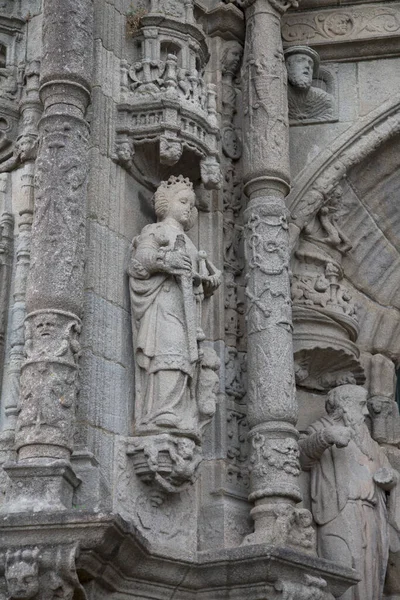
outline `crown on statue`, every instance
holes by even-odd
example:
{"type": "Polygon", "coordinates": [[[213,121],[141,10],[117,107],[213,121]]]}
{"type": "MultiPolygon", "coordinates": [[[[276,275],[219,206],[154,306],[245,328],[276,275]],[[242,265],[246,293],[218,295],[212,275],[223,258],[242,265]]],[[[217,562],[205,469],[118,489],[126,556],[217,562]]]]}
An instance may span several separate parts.
{"type": "Polygon", "coordinates": [[[187,178],[182,175],[177,176],[171,175],[167,181],[162,181],[159,187],[166,191],[170,191],[175,185],[180,187],[184,186],[188,188],[189,190],[193,191],[193,185],[191,181],[187,178]]]}

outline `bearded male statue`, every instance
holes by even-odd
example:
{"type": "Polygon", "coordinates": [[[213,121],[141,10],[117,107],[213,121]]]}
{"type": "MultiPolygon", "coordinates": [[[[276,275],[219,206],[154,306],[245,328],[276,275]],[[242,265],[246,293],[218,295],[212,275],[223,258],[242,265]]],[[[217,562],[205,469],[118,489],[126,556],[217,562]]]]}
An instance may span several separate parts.
{"type": "Polygon", "coordinates": [[[324,121],[333,118],[333,96],[324,90],[312,85],[313,80],[318,77],[319,67],[319,56],[314,50],[306,46],[292,46],[285,51],[285,56],[288,79],[288,96],[289,120],[300,121],[305,120],[324,121]]]}
{"type": "Polygon", "coordinates": [[[306,437],[299,442],[303,469],[311,471],[311,496],[313,517],[318,527],[318,551],[320,556],[356,568],[361,578],[360,582],[341,596],[339,600],[381,600],[388,558],[389,546],[387,494],[397,483],[398,475],[391,467],[383,450],[371,437],[364,418],[368,415],[366,390],[356,385],[342,385],[330,391],[326,401],[326,415],[310,426],[306,437]]]}

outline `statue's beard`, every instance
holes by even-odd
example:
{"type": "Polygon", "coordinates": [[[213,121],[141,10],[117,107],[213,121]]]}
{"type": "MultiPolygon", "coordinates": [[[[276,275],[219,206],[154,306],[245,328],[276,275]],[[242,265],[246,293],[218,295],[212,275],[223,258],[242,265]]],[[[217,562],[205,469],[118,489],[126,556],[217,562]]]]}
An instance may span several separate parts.
{"type": "Polygon", "coordinates": [[[370,460],[374,460],[374,455],[371,442],[371,438],[369,430],[364,418],[356,420],[352,420],[346,413],[343,416],[346,426],[352,430],[352,439],[362,453],[367,456],[370,460]]]}
{"type": "Polygon", "coordinates": [[[303,90],[308,90],[311,86],[309,79],[305,76],[301,74],[291,74],[289,77],[289,81],[291,85],[297,88],[299,88],[303,90]]]}

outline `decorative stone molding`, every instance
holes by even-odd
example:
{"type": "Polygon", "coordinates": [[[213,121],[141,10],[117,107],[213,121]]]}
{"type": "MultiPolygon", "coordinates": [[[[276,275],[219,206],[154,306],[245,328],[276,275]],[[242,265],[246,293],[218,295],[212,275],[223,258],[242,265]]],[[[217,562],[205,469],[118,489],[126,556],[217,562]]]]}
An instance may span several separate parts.
{"type": "Polygon", "coordinates": [[[312,45],[322,56],[323,60],[330,60],[348,58],[356,59],[360,57],[364,58],[388,54],[398,54],[399,50],[400,22],[400,3],[392,3],[385,5],[368,5],[364,8],[360,6],[338,7],[320,10],[284,14],[282,28],[282,35],[285,46],[301,44],[312,45]],[[375,42],[380,42],[380,47],[375,42]]]}
{"type": "Polygon", "coordinates": [[[25,50],[23,42],[23,30],[25,23],[20,14],[16,14],[15,7],[10,6],[6,12],[0,15],[0,164],[11,157],[14,151],[14,146],[17,136],[19,116],[19,105],[23,83],[23,78],[25,55],[25,50]]]}
{"type": "Polygon", "coordinates": [[[19,115],[18,136],[13,147],[12,156],[0,164],[0,172],[8,172],[20,166],[24,163],[35,159],[37,155],[38,139],[38,123],[42,113],[42,105],[39,96],[39,86],[40,64],[37,60],[28,63],[22,72],[21,79],[21,98],[19,104],[19,115]]]}
{"type": "Polygon", "coordinates": [[[205,84],[204,69],[209,57],[204,34],[194,21],[193,12],[193,0],[182,3],[169,3],[165,0],[151,0],[145,14],[140,18],[140,27],[133,33],[135,53],[132,64],[121,62],[121,99],[117,109],[116,140],[115,160],[128,169],[134,169],[136,175],[143,174],[150,158],[149,153],[159,152],[159,165],[151,163],[147,173],[153,173],[150,178],[146,175],[145,182],[157,186],[162,177],[168,176],[168,167],[174,166],[194,180],[200,179],[207,190],[221,187],[221,174],[217,157],[218,123],[216,115],[215,86],[205,84]]]}
{"type": "Polygon", "coordinates": [[[352,167],[358,164],[382,145],[400,132],[400,98],[396,96],[386,102],[380,107],[359,120],[335,141],[333,145],[320,156],[309,169],[302,173],[292,186],[292,190],[287,198],[287,204],[291,214],[290,234],[291,240],[291,249],[295,247],[301,230],[312,219],[322,206],[329,201],[334,190],[352,167]]]}
{"type": "MultiPolygon", "coordinates": [[[[139,593],[143,596],[151,596],[155,588],[164,590],[170,596],[175,589],[181,591],[189,598],[194,598],[201,590],[207,600],[219,595],[240,595],[243,591],[243,581],[246,581],[246,594],[252,600],[259,598],[261,586],[266,597],[275,599],[275,585],[278,581],[295,582],[308,586],[306,576],[324,579],[328,585],[324,589],[339,597],[358,580],[356,572],[346,565],[336,565],[331,562],[306,554],[299,561],[299,553],[286,548],[266,546],[217,549],[200,552],[183,550],[182,546],[166,549],[162,545],[168,535],[167,531],[158,539],[157,549],[151,544],[144,542],[142,533],[132,524],[114,514],[75,511],[64,514],[61,522],[59,515],[36,514],[34,520],[31,515],[11,515],[0,522],[0,534],[5,546],[13,552],[25,548],[34,550],[37,545],[44,558],[39,558],[39,580],[46,591],[44,574],[52,571],[73,587],[76,600],[84,600],[83,585],[89,597],[92,590],[96,591],[96,597],[106,597],[111,594],[122,594],[127,596],[139,593]],[[74,545],[61,541],[67,529],[70,538],[79,543],[79,556],[68,549],[74,545]],[[60,546],[65,549],[62,567],[58,569],[57,551],[60,546]],[[23,527],[25,541],[22,546],[17,542],[23,527]],[[40,531],[41,544],[36,543],[40,531]],[[49,565],[47,559],[48,555],[52,560],[49,565]],[[51,555],[46,551],[52,549],[51,555]]],[[[149,510],[145,510],[142,500],[137,503],[137,509],[144,522],[148,526],[149,510]]],[[[175,495],[169,499],[171,510],[174,501],[179,500],[175,495]]],[[[283,600],[280,592],[276,600],[283,600]]],[[[46,595],[39,600],[48,600],[46,595]]],[[[157,495],[152,494],[155,503],[157,495]]]]}

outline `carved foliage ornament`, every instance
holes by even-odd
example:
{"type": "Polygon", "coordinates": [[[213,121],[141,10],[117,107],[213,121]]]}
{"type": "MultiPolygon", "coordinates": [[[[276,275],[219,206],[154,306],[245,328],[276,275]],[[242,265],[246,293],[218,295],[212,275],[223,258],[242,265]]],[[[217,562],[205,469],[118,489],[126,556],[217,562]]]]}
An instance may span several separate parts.
{"type": "Polygon", "coordinates": [[[301,43],[301,42],[317,44],[324,41],[334,39],[338,41],[351,39],[352,40],[389,36],[400,32],[400,4],[396,3],[386,7],[368,6],[364,8],[356,7],[345,9],[328,10],[318,13],[302,13],[285,15],[282,30],[282,37],[285,42],[301,43]]]}

